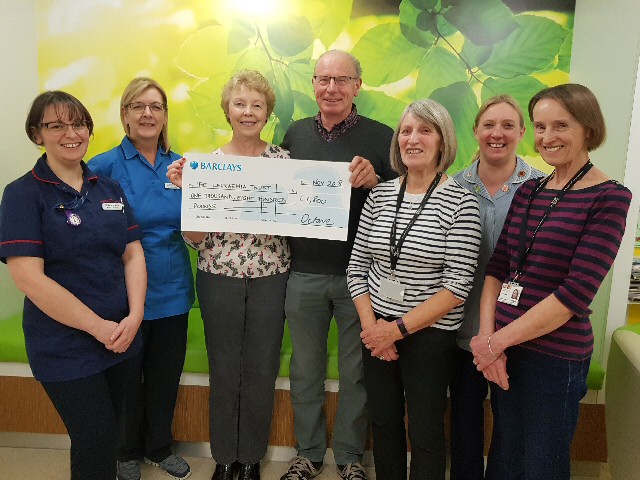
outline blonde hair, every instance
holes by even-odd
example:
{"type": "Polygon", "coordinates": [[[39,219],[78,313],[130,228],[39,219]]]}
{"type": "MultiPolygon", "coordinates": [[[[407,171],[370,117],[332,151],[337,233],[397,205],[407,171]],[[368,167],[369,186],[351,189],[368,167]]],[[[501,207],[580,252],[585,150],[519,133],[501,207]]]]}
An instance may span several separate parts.
{"type": "Polygon", "coordinates": [[[166,93],[159,83],[152,79],[147,77],[136,77],[126,86],[121,98],[120,107],[120,118],[126,135],[130,136],[130,129],[125,120],[125,109],[138,97],[145,91],[151,88],[155,88],[160,94],[163,100],[163,104],[165,108],[166,114],[165,122],[160,133],[158,142],[164,153],[170,152],[170,146],[168,138],[168,105],[166,93]]]}
{"type": "Polygon", "coordinates": [[[275,94],[273,89],[266,78],[259,72],[255,70],[241,70],[236,73],[227,81],[222,90],[221,97],[221,106],[225,114],[226,119],[230,124],[229,111],[229,104],[232,92],[237,89],[243,86],[247,89],[257,91],[265,96],[267,109],[267,119],[273,111],[276,101],[275,94]]]}
{"type": "Polygon", "coordinates": [[[392,140],[390,150],[390,162],[394,171],[401,175],[407,174],[407,168],[402,161],[398,138],[401,125],[405,117],[410,114],[421,121],[435,127],[441,137],[441,153],[438,159],[438,170],[444,172],[454,163],[457,150],[457,143],[454,125],[449,113],[443,105],[431,99],[422,99],[413,102],[405,108],[396,128],[392,140]]]}
{"type": "Polygon", "coordinates": [[[505,94],[501,94],[495,96],[488,99],[481,105],[479,110],[475,118],[474,125],[474,129],[478,127],[481,116],[492,106],[503,103],[505,103],[512,107],[517,113],[521,129],[525,126],[524,114],[520,106],[516,100],[512,96],[505,94]]]}
{"type": "MultiPolygon", "coordinates": [[[[521,129],[525,127],[525,123],[524,114],[519,104],[511,95],[505,94],[500,94],[486,100],[480,107],[478,112],[475,118],[473,127],[474,131],[478,126],[482,115],[492,106],[504,103],[512,107],[517,113],[521,129]]],[[[479,158],[480,151],[478,148],[472,158],[472,162],[479,158]]]]}

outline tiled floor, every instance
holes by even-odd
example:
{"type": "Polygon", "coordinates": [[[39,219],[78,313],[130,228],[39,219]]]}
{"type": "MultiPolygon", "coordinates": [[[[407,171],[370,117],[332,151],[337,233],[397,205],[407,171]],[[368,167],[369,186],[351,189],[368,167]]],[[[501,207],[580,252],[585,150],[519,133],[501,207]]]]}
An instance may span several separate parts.
{"type": "MultiPolygon", "coordinates": [[[[33,480],[69,480],[69,457],[68,450],[52,449],[17,448],[0,447],[0,480],[26,479],[33,480]]],[[[611,480],[606,464],[576,464],[573,469],[577,476],[571,476],[572,480],[611,480]]],[[[211,458],[195,457],[186,457],[191,466],[193,473],[189,479],[196,480],[210,480],[214,465],[211,458]]],[[[262,480],[278,480],[287,468],[287,462],[263,462],[262,475],[262,480]]],[[[143,464],[142,471],[142,480],[164,480],[169,478],[157,468],[143,464]]],[[[333,465],[328,465],[322,473],[316,479],[321,480],[340,480],[333,465]]],[[[369,471],[371,480],[376,479],[372,467],[369,471]]]]}

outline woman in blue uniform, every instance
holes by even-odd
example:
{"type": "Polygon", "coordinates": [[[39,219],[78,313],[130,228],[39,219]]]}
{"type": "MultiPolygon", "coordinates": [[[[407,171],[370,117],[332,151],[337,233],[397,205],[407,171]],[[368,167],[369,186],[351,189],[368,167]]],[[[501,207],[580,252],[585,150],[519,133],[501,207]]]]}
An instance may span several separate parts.
{"type": "Polygon", "coordinates": [[[138,329],[143,316],[146,281],[145,260],[140,240],[142,233],[135,221],[123,191],[114,180],[95,176],[83,161],[93,129],[93,122],[89,113],[80,101],[65,92],[53,91],[41,94],[33,101],[25,126],[28,138],[46,150],[32,170],[6,187],[0,207],[0,260],[7,263],[10,274],[19,289],[25,293],[23,326],[28,357],[34,377],[41,383],[67,428],[71,441],[71,480],[113,480],[116,473],[116,444],[119,416],[131,390],[132,374],[143,344],[138,329]]]}
{"type": "Polygon", "coordinates": [[[191,474],[190,467],[184,459],[172,453],[172,424],[178,389],[186,353],[188,314],[194,299],[194,286],[188,251],[181,235],[180,224],[181,194],[166,178],[167,167],[182,156],[170,150],[168,138],[168,107],[166,91],[155,81],[144,76],[132,80],[122,93],[120,115],[125,135],[120,145],[93,158],[89,164],[96,173],[110,177],[118,181],[124,190],[144,234],[142,241],[148,272],[148,283],[142,331],[144,342],[143,361],[137,374],[136,401],[126,412],[124,425],[118,443],[118,480],[140,480],[140,459],[162,468],[175,479],[185,479],[191,474]]]}

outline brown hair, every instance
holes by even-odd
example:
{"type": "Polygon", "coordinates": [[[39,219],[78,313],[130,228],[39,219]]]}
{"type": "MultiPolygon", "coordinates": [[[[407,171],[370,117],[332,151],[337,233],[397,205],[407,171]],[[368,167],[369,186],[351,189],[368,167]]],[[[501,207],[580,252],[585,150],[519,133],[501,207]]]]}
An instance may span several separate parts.
{"type": "Polygon", "coordinates": [[[224,111],[226,119],[230,124],[229,111],[229,104],[232,92],[237,89],[243,86],[249,90],[254,90],[264,95],[266,100],[267,112],[267,120],[273,111],[276,101],[275,94],[273,89],[266,78],[259,72],[255,70],[241,70],[236,73],[227,81],[222,90],[221,97],[221,106],[224,111]]]}
{"type": "Polygon", "coordinates": [[[145,91],[151,88],[155,88],[161,95],[166,114],[166,120],[160,133],[158,142],[164,153],[168,153],[170,149],[168,137],[168,101],[166,93],[156,80],[146,77],[137,77],[132,80],[125,88],[120,101],[120,118],[126,135],[130,136],[130,129],[125,120],[125,109],[139,96],[145,91]]]}
{"type": "Polygon", "coordinates": [[[39,132],[41,128],[41,123],[44,117],[45,110],[50,106],[54,107],[58,119],[62,120],[61,116],[64,109],[68,111],[70,122],[85,121],[89,130],[89,135],[92,135],[94,126],[92,118],[85,106],[74,96],[63,91],[56,90],[42,93],[35,98],[29,110],[25,124],[25,130],[28,137],[34,144],[39,145],[36,139],[36,132],[39,132]]]}
{"type": "Polygon", "coordinates": [[[543,99],[552,99],[557,101],[587,130],[588,134],[585,140],[588,152],[594,150],[600,146],[604,141],[606,137],[606,128],[604,118],[598,102],[592,91],[583,85],[568,83],[544,89],[535,94],[531,99],[528,106],[529,117],[533,122],[533,111],[536,104],[543,99]]]}

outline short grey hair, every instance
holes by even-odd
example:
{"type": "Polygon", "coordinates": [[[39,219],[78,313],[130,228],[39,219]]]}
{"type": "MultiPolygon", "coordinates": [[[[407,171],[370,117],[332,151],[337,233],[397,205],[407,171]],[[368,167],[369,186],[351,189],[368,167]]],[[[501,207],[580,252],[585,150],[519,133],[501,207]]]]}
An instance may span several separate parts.
{"type": "Polygon", "coordinates": [[[314,75],[316,70],[318,62],[325,56],[331,54],[339,54],[348,57],[351,61],[353,65],[355,72],[355,78],[359,79],[362,78],[362,68],[359,60],[355,56],[348,52],[341,50],[335,49],[331,49],[320,55],[316,61],[314,68],[314,75]]]}
{"type": "Polygon", "coordinates": [[[411,103],[405,109],[394,132],[390,149],[390,162],[394,171],[401,175],[407,174],[407,169],[402,160],[399,145],[398,137],[402,122],[409,113],[421,121],[435,127],[442,139],[441,144],[441,152],[438,162],[438,171],[445,171],[452,165],[455,160],[457,149],[457,142],[453,122],[449,113],[443,105],[431,99],[421,99],[411,103]]]}

